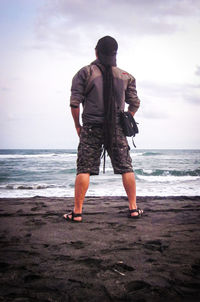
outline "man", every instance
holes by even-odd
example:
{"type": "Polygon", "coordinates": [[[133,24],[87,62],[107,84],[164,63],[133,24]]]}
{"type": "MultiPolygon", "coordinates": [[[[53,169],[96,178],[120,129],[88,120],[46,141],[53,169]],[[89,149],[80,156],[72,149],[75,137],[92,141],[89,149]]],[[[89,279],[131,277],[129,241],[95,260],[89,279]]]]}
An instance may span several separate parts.
{"type": "Polygon", "coordinates": [[[114,173],[122,175],[123,184],[129,200],[129,218],[138,218],[142,215],[143,211],[137,208],[136,199],[136,185],[132,165],[132,160],[129,153],[129,147],[127,141],[120,124],[120,112],[124,110],[125,102],[129,104],[128,109],[133,116],[138,109],[140,104],[137,94],[134,77],[116,66],[116,57],[118,46],[117,41],[113,38],[109,36],[105,36],[98,41],[96,48],[96,60],[89,65],[81,69],[74,77],[72,83],[70,104],[76,130],[80,140],[78,148],[77,169],[77,174],[75,184],[75,203],[73,211],[67,214],[64,214],[64,218],[68,221],[73,222],[82,222],[82,208],[85,196],[89,185],[90,175],[98,175],[101,155],[104,150],[104,164],[105,162],[105,151],[107,151],[111,159],[114,173]],[[79,107],[82,102],[83,110],[82,118],[83,126],[81,126],[79,119],[79,107]]]}

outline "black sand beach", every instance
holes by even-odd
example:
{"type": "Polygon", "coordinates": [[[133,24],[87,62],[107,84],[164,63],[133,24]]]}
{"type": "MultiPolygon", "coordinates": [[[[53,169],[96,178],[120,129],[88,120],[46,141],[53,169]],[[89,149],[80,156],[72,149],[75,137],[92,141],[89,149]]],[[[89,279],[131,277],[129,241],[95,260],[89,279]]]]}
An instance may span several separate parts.
{"type": "Polygon", "coordinates": [[[74,198],[56,198],[36,197],[34,198],[0,199],[1,208],[0,213],[0,242],[1,246],[0,257],[0,301],[25,302],[45,301],[50,302],[87,301],[148,301],[200,301],[200,206],[200,197],[142,197],[138,198],[138,206],[144,209],[144,214],[142,218],[133,220],[126,217],[128,203],[126,197],[87,197],[84,206],[83,223],[75,224],[66,222],[61,215],[72,208],[74,198]]]}

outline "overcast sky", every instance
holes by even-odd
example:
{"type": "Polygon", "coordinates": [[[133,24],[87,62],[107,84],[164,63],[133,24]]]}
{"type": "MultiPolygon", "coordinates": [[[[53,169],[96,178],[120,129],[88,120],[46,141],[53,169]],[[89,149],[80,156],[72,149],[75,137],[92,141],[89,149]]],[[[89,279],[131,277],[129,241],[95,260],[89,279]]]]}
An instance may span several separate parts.
{"type": "Polygon", "coordinates": [[[138,95],[141,100],[141,106],[136,115],[140,132],[136,137],[135,141],[138,148],[200,148],[200,0],[44,0],[0,0],[0,148],[77,148],[78,140],[71,116],[69,104],[71,81],[75,73],[81,68],[94,60],[94,49],[99,38],[109,34],[118,40],[119,47],[117,62],[118,66],[132,74],[136,79],[138,95]]]}

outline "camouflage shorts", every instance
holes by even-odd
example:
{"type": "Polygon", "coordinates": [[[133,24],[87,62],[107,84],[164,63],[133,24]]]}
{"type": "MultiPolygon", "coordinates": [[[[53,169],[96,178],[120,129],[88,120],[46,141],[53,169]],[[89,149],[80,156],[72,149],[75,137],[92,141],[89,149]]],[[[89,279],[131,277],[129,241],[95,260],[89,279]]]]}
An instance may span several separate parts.
{"type": "MultiPolygon", "coordinates": [[[[89,126],[83,126],[81,130],[80,138],[80,142],[78,147],[77,170],[77,174],[84,173],[88,173],[91,175],[99,175],[99,169],[102,151],[103,151],[103,130],[101,127],[89,126]]],[[[122,174],[128,172],[133,172],[132,164],[132,160],[129,153],[130,149],[126,138],[124,135],[122,130],[119,125],[116,130],[116,143],[113,147],[112,155],[110,154],[111,161],[115,174],[122,174]]]]}

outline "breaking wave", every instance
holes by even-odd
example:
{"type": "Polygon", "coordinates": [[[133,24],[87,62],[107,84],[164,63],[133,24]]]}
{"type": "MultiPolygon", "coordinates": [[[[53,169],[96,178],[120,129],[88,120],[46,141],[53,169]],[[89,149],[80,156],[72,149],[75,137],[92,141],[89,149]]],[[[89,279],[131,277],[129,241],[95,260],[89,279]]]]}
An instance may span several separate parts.
{"type": "Polygon", "coordinates": [[[37,190],[48,189],[61,188],[65,188],[65,186],[63,185],[46,184],[30,184],[32,185],[24,184],[7,184],[9,185],[4,185],[0,186],[0,189],[11,190],[37,190]]]}
{"type": "Polygon", "coordinates": [[[136,175],[151,176],[181,176],[179,177],[186,176],[200,176],[200,169],[190,170],[182,170],[184,171],[178,170],[170,170],[152,169],[136,169],[135,171],[136,175]]]}
{"type": "Polygon", "coordinates": [[[154,156],[163,155],[161,153],[155,152],[145,152],[141,154],[143,155],[141,156],[154,156]]]}

